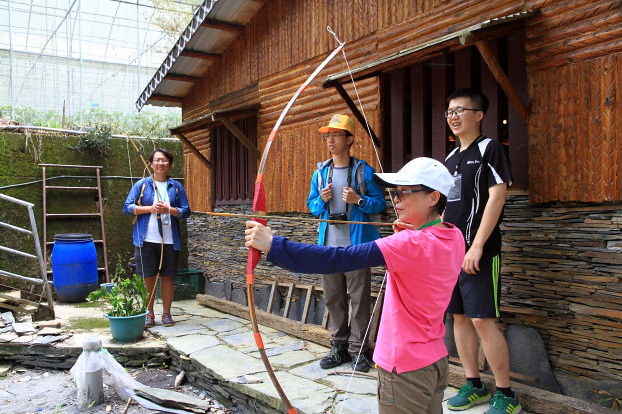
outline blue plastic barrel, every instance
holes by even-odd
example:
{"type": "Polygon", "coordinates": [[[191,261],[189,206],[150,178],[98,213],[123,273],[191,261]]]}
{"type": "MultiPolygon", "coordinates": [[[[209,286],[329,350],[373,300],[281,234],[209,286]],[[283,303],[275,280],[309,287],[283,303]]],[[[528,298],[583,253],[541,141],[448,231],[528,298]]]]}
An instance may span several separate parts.
{"type": "Polygon", "coordinates": [[[59,302],[83,302],[89,293],[99,288],[96,250],[91,234],[57,234],[54,238],[54,244],[52,256],[53,283],[59,302]]]}

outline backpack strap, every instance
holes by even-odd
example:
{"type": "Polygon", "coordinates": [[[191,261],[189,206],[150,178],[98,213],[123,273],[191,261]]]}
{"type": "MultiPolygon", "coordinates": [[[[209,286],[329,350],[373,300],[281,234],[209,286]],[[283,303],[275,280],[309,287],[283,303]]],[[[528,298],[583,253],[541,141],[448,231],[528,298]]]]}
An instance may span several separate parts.
{"type": "Polygon", "coordinates": [[[358,167],[356,171],[356,177],[359,190],[361,196],[367,195],[366,194],[366,186],[364,178],[364,168],[365,166],[362,162],[358,167]]]}
{"type": "MultiPolygon", "coordinates": [[[[146,185],[146,180],[142,182],[140,193],[136,203],[138,206],[142,206],[142,200],[144,193],[144,192],[146,185]]],[[[132,224],[135,224],[137,219],[137,217],[135,214],[132,221],[132,224]]]]}
{"type": "Polygon", "coordinates": [[[144,193],[144,192],[146,185],[146,181],[144,181],[141,186],[141,188],[139,196],[136,203],[138,206],[142,206],[142,200],[144,193]]]}

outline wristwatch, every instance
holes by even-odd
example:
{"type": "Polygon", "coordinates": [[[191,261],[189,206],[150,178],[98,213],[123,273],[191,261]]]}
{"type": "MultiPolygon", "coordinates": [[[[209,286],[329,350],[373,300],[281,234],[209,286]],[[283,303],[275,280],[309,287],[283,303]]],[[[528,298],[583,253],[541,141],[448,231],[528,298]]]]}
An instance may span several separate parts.
{"type": "Polygon", "coordinates": [[[361,207],[365,205],[365,200],[362,196],[357,202],[357,205],[361,207]]]}

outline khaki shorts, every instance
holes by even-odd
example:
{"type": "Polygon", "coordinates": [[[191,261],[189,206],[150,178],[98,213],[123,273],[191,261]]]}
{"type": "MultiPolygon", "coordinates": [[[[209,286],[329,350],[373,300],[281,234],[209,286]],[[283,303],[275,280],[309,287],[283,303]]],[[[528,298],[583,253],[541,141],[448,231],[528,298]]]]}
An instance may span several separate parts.
{"type": "Polygon", "coordinates": [[[432,364],[417,370],[405,372],[398,374],[395,369],[391,373],[378,366],[378,401],[380,414],[442,414],[442,404],[444,392],[448,381],[448,358],[444,357],[432,364]]]}

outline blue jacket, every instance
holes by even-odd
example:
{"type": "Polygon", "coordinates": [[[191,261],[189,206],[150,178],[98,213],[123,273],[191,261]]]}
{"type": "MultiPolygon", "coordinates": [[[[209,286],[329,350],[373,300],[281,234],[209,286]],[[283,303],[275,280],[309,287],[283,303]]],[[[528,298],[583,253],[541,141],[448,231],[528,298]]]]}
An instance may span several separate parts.
{"type": "MultiPolygon", "coordinates": [[[[173,238],[174,250],[181,250],[181,236],[179,226],[179,219],[188,217],[190,213],[189,203],[184,188],[178,181],[168,178],[167,183],[167,189],[171,207],[177,208],[179,215],[178,217],[171,215],[172,234],[173,238]]],[[[138,201],[143,183],[146,183],[141,201],[141,206],[148,206],[153,205],[154,199],[154,184],[151,176],[142,179],[135,183],[126,198],[123,211],[126,214],[134,216],[134,210],[137,206],[138,201]]],[[[147,229],[150,217],[150,214],[142,214],[138,216],[133,228],[133,244],[138,247],[142,247],[147,233],[147,229]]]]}
{"type": "MultiPolygon", "coordinates": [[[[362,197],[366,200],[362,207],[350,203],[348,219],[352,221],[373,221],[369,216],[383,212],[386,208],[386,202],[384,194],[381,188],[373,179],[374,169],[364,161],[353,157],[354,163],[351,181],[354,190],[361,196],[361,186],[358,180],[358,174],[359,168],[363,168],[363,174],[365,193],[362,197]]],[[[320,196],[320,190],[326,186],[328,173],[332,160],[331,159],[319,164],[313,175],[309,196],[306,203],[311,213],[323,219],[328,219],[329,203],[323,201],[320,196]]],[[[352,245],[373,241],[381,237],[376,227],[372,225],[350,224],[350,237],[352,245]]],[[[319,225],[318,245],[324,245],[328,223],[323,222],[319,225]]]]}

